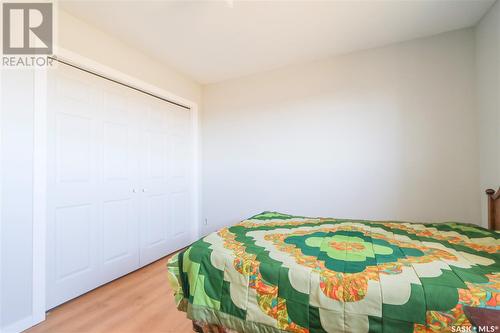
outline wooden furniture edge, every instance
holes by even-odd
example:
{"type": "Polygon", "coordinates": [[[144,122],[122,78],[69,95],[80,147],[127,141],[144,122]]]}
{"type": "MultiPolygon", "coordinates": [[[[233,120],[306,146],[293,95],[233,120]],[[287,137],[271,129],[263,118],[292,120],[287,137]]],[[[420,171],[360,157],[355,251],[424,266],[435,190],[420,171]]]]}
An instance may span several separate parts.
{"type": "Polygon", "coordinates": [[[485,191],[488,197],[488,228],[491,230],[500,230],[500,188],[496,191],[492,189],[488,189],[485,191]]]}

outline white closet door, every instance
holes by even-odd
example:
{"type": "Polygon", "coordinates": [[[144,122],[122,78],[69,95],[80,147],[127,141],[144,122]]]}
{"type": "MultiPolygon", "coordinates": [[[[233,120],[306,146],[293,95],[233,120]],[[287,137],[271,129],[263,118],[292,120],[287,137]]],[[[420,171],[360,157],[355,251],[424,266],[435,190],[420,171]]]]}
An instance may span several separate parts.
{"type": "Polygon", "coordinates": [[[142,125],[141,146],[141,210],[140,214],[141,236],[141,265],[147,264],[162,257],[167,253],[174,251],[188,244],[193,234],[190,203],[191,197],[190,185],[185,179],[191,174],[190,167],[192,159],[182,161],[179,156],[192,153],[192,146],[186,138],[191,136],[191,112],[183,108],[158,100],[149,99],[144,114],[142,125]],[[178,175],[183,178],[182,184],[176,179],[178,175]],[[181,175],[179,168],[185,168],[181,175]],[[183,145],[178,150],[177,144],[183,145]],[[178,134],[182,132],[182,137],[178,134]]]}
{"type": "Polygon", "coordinates": [[[192,201],[193,155],[191,111],[185,109],[60,63],[57,69],[49,71],[48,126],[48,153],[47,308],[51,308],[162,257],[189,244],[195,236],[192,201]]]}
{"type": "Polygon", "coordinates": [[[49,73],[48,123],[48,191],[47,270],[47,306],[50,308],[79,295],[93,288],[100,282],[101,248],[100,228],[102,213],[100,206],[99,171],[101,160],[98,148],[98,134],[100,119],[101,92],[98,81],[81,72],[62,67],[49,73]]]}
{"type": "Polygon", "coordinates": [[[135,102],[138,94],[123,86],[96,78],[101,81],[102,85],[103,100],[101,112],[99,140],[99,148],[101,165],[99,179],[99,193],[95,194],[100,196],[101,216],[100,227],[101,249],[100,257],[103,283],[110,281],[125,274],[139,267],[139,247],[138,202],[137,197],[139,161],[138,154],[139,147],[137,142],[139,133],[137,129],[138,115],[140,110],[135,102]]]}
{"type": "Polygon", "coordinates": [[[172,209],[172,219],[169,224],[171,240],[171,245],[174,250],[181,248],[194,241],[193,237],[196,233],[195,225],[190,222],[194,220],[193,193],[193,177],[194,171],[193,167],[194,151],[194,146],[192,128],[192,113],[176,106],[168,105],[171,117],[170,147],[171,153],[170,168],[171,172],[169,176],[170,190],[172,209]]]}

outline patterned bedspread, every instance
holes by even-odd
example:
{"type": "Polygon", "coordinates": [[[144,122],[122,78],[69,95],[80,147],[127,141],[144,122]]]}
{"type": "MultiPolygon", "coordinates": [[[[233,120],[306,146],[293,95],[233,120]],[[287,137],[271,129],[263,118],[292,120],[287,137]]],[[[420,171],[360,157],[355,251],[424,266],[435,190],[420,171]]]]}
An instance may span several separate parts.
{"type": "Polygon", "coordinates": [[[396,222],[380,222],[300,217],[271,212],[264,212],[238,224],[208,235],[173,257],[168,264],[169,274],[179,309],[187,312],[189,319],[217,325],[239,332],[397,332],[430,332],[459,331],[471,325],[464,313],[465,306],[500,310],[500,235],[474,225],[453,223],[423,224],[396,222]]]}

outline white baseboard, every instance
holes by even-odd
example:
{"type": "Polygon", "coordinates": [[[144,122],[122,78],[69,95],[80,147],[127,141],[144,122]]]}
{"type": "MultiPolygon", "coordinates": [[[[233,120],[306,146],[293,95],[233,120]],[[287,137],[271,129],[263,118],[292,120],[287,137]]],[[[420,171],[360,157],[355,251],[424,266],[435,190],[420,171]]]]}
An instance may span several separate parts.
{"type": "Polygon", "coordinates": [[[39,318],[34,318],[33,316],[29,316],[12,323],[5,327],[1,327],[0,329],[0,333],[18,333],[23,331],[43,321],[43,319],[39,318]]]}

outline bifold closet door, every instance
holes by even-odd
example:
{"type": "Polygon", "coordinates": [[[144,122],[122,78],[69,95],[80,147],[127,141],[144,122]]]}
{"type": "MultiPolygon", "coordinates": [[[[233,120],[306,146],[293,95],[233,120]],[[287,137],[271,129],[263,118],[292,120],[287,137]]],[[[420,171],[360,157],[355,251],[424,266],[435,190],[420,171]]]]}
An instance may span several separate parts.
{"type": "Polygon", "coordinates": [[[145,96],[142,123],[140,144],[142,148],[140,152],[141,197],[140,208],[141,241],[141,265],[145,265],[189,244],[194,233],[191,227],[193,218],[192,214],[190,188],[191,190],[192,155],[191,113],[183,108],[158,100],[149,99],[145,96]]]}
{"type": "Polygon", "coordinates": [[[191,202],[192,168],[191,116],[189,111],[115,83],[60,63],[57,68],[49,71],[48,119],[47,126],[48,133],[47,262],[47,310],[160,258],[192,241],[193,221],[191,202]]]}

